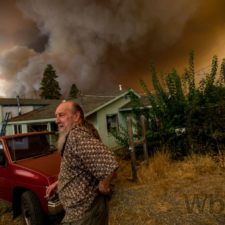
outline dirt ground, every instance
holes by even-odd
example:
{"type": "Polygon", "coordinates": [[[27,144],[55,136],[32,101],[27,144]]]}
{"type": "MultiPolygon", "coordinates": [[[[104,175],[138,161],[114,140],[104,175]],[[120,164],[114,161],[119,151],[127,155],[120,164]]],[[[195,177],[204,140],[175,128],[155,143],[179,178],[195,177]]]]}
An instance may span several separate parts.
{"type": "MultiPolygon", "coordinates": [[[[120,167],[118,172],[118,176],[114,182],[115,187],[115,191],[110,202],[110,225],[225,225],[225,171],[224,166],[207,156],[192,156],[182,162],[171,162],[166,154],[160,154],[151,159],[148,166],[141,163],[138,168],[138,182],[131,181],[131,170],[129,161],[120,161],[120,167]]],[[[22,219],[18,218],[12,221],[11,210],[2,204],[0,206],[0,225],[22,225],[22,219]]]]}
{"type": "Polygon", "coordinates": [[[135,184],[129,181],[121,182],[125,178],[124,173],[127,170],[126,176],[130,176],[126,164],[121,175],[121,181],[118,175],[117,189],[111,202],[111,208],[110,225],[225,225],[225,175],[224,162],[220,163],[207,156],[192,156],[182,162],[171,162],[166,155],[160,154],[150,161],[149,166],[140,165],[139,172],[139,182],[135,184]]]}

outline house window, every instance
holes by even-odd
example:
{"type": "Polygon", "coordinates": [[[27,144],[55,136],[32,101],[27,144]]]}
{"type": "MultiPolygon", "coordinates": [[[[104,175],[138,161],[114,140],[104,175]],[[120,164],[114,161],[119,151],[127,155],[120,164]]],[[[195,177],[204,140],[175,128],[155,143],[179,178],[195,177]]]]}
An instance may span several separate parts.
{"type": "Polygon", "coordinates": [[[47,131],[47,124],[29,124],[28,127],[28,132],[45,131],[47,131]]]}
{"type": "Polygon", "coordinates": [[[108,133],[115,132],[118,130],[118,115],[116,114],[110,114],[112,115],[107,115],[106,117],[107,125],[107,129],[108,133]]]}
{"type": "Polygon", "coordinates": [[[17,134],[22,133],[22,125],[14,125],[14,134],[17,134]]]}

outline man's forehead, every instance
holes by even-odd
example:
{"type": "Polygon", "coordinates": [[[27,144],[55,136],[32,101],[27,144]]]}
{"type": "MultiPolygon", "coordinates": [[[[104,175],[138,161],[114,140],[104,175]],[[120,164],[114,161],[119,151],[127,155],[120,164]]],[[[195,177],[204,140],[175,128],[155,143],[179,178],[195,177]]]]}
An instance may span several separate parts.
{"type": "Polygon", "coordinates": [[[61,112],[71,110],[72,104],[71,106],[70,102],[65,102],[61,103],[58,107],[57,106],[56,113],[58,112],[61,112]]]}

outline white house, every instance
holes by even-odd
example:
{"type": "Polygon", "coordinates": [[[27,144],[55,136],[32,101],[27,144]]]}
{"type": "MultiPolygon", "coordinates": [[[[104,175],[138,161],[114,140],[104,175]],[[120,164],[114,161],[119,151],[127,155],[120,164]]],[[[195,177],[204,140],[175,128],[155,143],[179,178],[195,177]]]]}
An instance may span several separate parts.
{"type": "MultiPolygon", "coordinates": [[[[103,142],[112,149],[120,147],[119,146],[115,139],[109,131],[118,129],[118,124],[124,125],[126,123],[126,119],[127,111],[121,110],[126,105],[131,101],[129,91],[120,91],[119,93],[109,96],[103,96],[83,95],[76,99],[76,102],[81,105],[84,111],[86,119],[93,123],[93,124],[97,129],[101,137],[103,142]]],[[[47,105],[47,99],[44,105],[43,100],[39,100],[41,104],[40,104],[34,108],[34,104],[32,109],[25,112],[25,108],[22,108],[23,104],[23,100],[21,98],[20,105],[22,113],[23,114],[14,116],[8,121],[6,128],[6,134],[12,134],[22,132],[28,132],[44,130],[55,131],[58,129],[55,123],[54,113],[57,106],[62,100],[50,100],[47,105]]],[[[2,104],[3,113],[2,114],[3,118],[7,111],[2,104]]],[[[137,93],[131,90],[137,97],[141,97],[137,93]]],[[[18,110],[17,106],[14,104],[14,110],[18,110]]],[[[0,103],[1,106],[1,100],[0,103]]]]}
{"type": "MultiPolygon", "coordinates": [[[[21,99],[19,97],[15,98],[0,98],[0,130],[1,135],[5,135],[4,125],[7,125],[8,121],[12,118],[25,114],[41,107],[43,107],[56,102],[60,102],[57,100],[53,100],[33,99],[21,99]]],[[[9,133],[18,133],[22,132],[21,127],[14,126],[13,129],[15,129],[9,133]]]]}

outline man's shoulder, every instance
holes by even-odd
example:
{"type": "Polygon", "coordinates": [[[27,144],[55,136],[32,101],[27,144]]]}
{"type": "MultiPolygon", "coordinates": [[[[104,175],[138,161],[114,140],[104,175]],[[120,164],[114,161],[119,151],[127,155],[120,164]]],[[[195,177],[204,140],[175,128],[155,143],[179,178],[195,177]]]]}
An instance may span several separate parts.
{"type": "Polygon", "coordinates": [[[90,130],[84,126],[80,125],[81,126],[73,126],[69,134],[69,136],[74,136],[78,137],[85,136],[92,136],[90,130]]]}

